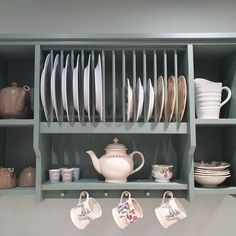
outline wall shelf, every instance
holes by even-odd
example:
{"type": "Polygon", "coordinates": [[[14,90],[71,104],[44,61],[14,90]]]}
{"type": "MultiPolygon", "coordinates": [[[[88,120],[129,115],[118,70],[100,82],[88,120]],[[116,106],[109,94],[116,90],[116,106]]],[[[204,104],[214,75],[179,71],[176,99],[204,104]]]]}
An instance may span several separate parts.
{"type": "Polygon", "coordinates": [[[152,180],[153,181],[146,180],[128,181],[130,182],[120,184],[106,183],[104,181],[100,181],[95,179],[93,180],[89,179],[85,179],[77,182],[67,183],[62,183],[52,184],[49,182],[42,184],[42,190],[47,190],[51,191],[56,190],[122,190],[133,190],[131,189],[140,190],[187,190],[187,184],[186,184],[181,181],[173,181],[169,183],[157,183],[152,180]]]}
{"type": "Polygon", "coordinates": [[[110,122],[102,123],[81,123],[77,122],[73,124],[66,122],[59,123],[55,122],[50,123],[42,122],[40,124],[40,133],[48,134],[65,133],[79,133],[83,134],[90,133],[99,133],[110,134],[114,133],[145,134],[187,134],[187,122],[175,123],[166,123],[162,122],[158,123],[140,123],[142,122],[134,123],[128,123],[118,122],[114,123],[110,122]]]}
{"type": "MultiPolygon", "coordinates": [[[[230,101],[222,109],[220,119],[195,119],[194,78],[199,77],[219,82],[233,90],[235,85],[236,51],[236,34],[166,34],[153,36],[115,35],[108,37],[101,36],[58,38],[50,36],[30,37],[0,35],[0,86],[4,87],[17,78],[22,85],[27,84],[31,89],[31,101],[33,113],[33,119],[0,119],[0,166],[15,167],[17,177],[23,168],[30,164],[36,166],[37,188],[18,188],[6,190],[0,190],[0,195],[34,194],[38,203],[48,196],[59,198],[62,191],[67,191],[69,196],[74,196],[77,190],[87,190],[93,193],[94,197],[102,195],[101,191],[109,191],[109,196],[120,191],[125,190],[144,192],[148,191],[152,192],[152,196],[160,196],[164,190],[171,190],[190,201],[194,199],[194,194],[236,194],[236,179],[234,174],[227,183],[228,187],[208,188],[194,187],[194,175],[192,171],[192,164],[194,160],[223,160],[231,163],[232,173],[236,173],[234,154],[236,150],[236,98],[232,97],[230,101]],[[51,66],[56,55],[60,55],[61,61],[61,70],[67,55],[71,55],[71,64],[75,63],[75,56],[81,55],[80,69],[82,74],[91,53],[91,72],[94,68],[98,60],[98,55],[101,55],[102,71],[102,86],[105,92],[102,99],[107,108],[102,110],[104,116],[101,123],[95,107],[95,97],[94,80],[91,84],[91,122],[88,122],[88,116],[81,98],[79,123],[77,115],[74,122],[67,122],[66,113],[62,114],[62,122],[55,122],[55,115],[51,109],[51,122],[46,122],[40,99],[40,80],[44,61],[49,53],[51,66]],[[168,109],[165,109],[161,122],[157,122],[157,116],[154,112],[150,122],[143,122],[147,119],[146,98],[144,95],[144,109],[140,119],[137,123],[134,117],[128,123],[126,113],[126,81],[128,77],[134,89],[140,76],[144,90],[150,77],[157,92],[157,77],[162,75],[165,83],[164,90],[167,95],[167,81],[170,75],[177,77],[183,74],[186,78],[188,95],[185,114],[182,122],[165,122],[168,109]],[[145,157],[145,165],[140,171],[129,177],[129,181],[124,184],[109,184],[102,181],[99,174],[95,171],[90,158],[86,156],[86,150],[92,149],[99,156],[104,153],[104,149],[107,144],[111,143],[114,137],[118,137],[121,143],[125,144],[130,152],[134,150],[141,151],[145,157]],[[52,184],[48,183],[48,169],[67,166],[72,167],[81,166],[81,179],[77,182],[52,184]],[[174,165],[174,181],[161,184],[151,180],[151,165],[159,162],[174,165]]],[[[175,102],[175,118],[178,114],[178,102],[175,102]]]]}

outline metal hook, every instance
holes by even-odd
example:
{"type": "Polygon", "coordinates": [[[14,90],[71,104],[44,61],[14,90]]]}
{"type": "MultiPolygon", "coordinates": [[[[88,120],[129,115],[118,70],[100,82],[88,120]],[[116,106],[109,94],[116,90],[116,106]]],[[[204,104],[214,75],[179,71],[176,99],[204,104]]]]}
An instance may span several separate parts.
{"type": "Polygon", "coordinates": [[[146,196],[149,197],[151,196],[150,192],[146,192],[146,196]]]}

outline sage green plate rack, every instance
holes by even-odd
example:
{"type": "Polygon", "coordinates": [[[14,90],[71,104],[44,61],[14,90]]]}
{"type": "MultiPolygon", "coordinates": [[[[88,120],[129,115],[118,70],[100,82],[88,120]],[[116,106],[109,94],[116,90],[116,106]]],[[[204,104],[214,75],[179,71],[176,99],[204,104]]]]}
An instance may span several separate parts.
{"type": "MultiPolygon", "coordinates": [[[[235,154],[236,122],[236,99],[235,95],[236,81],[236,34],[168,34],[154,36],[150,35],[90,36],[73,37],[1,35],[0,40],[0,86],[3,87],[12,81],[18,80],[21,85],[28,84],[31,89],[33,115],[32,119],[18,120],[0,120],[0,166],[15,167],[17,176],[26,165],[35,165],[37,174],[36,188],[24,188],[4,189],[0,190],[0,195],[10,195],[33,194],[38,202],[46,198],[77,198],[80,191],[87,190],[95,197],[119,197],[122,190],[129,190],[137,197],[160,197],[166,189],[173,191],[177,197],[183,197],[189,200],[193,200],[196,194],[236,194],[236,158],[235,154]],[[106,103],[105,119],[100,123],[93,105],[92,108],[92,121],[89,123],[81,103],[81,122],[75,119],[71,122],[64,121],[59,123],[54,119],[50,122],[46,122],[42,110],[40,99],[40,77],[45,56],[50,52],[53,58],[57,53],[64,56],[68,53],[74,56],[78,54],[82,55],[82,65],[83,69],[89,52],[92,56],[93,69],[99,52],[102,58],[104,96],[102,101],[106,103]],[[125,85],[126,78],[129,77],[134,87],[139,76],[145,88],[147,79],[151,77],[155,90],[157,77],[163,75],[165,82],[171,74],[177,77],[182,74],[186,77],[188,93],[186,111],[183,121],[169,122],[165,119],[158,123],[155,114],[150,122],[145,122],[146,112],[139,122],[131,121],[127,123],[125,115],[126,98],[125,85]],[[127,183],[121,184],[104,183],[104,178],[95,172],[90,159],[84,151],[92,148],[99,157],[104,153],[104,149],[107,144],[111,143],[114,137],[118,137],[121,143],[125,144],[130,152],[134,150],[141,151],[145,157],[145,165],[139,172],[130,176],[127,183]],[[220,81],[232,89],[232,97],[229,103],[222,109],[220,119],[214,120],[200,120],[195,117],[194,80],[197,76],[215,81],[220,81]],[[214,188],[203,188],[195,185],[193,173],[193,159],[198,160],[223,160],[231,163],[231,178],[221,186],[214,188]],[[81,166],[81,179],[77,182],[52,184],[48,183],[48,169],[66,166],[81,166]],[[155,163],[170,163],[174,165],[174,177],[171,183],[156,183],[151,176],[151,165],[155,163]]],[[[94,90],[91,96],[94,102],[94,90]]],[[[178,112],[178,103],[174,113],[178,112]]]]}

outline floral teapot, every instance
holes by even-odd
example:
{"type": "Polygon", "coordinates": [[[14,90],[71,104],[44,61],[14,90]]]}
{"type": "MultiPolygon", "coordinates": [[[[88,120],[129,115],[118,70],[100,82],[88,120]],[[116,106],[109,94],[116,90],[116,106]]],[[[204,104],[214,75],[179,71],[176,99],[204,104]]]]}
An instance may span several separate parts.
{"type": "Polygon", "coordinates": [[[106,152],[99,160],[92,150],[90,150],[85,153],[88,153],[92,160],[92,162],[96,171],[104,176],[106,182],[115,183],[123,183],[127,181],[127,177],[132,174],[140,170],[143,166],[145,161],[144,158],[143,154],[137,151],[132,152],[131,154],[127,154],[126,152],[127,148],[122,144],[118,143],[118,139],[116,137],[113,144],[110,144],[105,148],[106,152]],[[135,169],[133,169],[134,166],[133,157],[136,153],[137,154],[141,157],[141,164],[135,169]]]}

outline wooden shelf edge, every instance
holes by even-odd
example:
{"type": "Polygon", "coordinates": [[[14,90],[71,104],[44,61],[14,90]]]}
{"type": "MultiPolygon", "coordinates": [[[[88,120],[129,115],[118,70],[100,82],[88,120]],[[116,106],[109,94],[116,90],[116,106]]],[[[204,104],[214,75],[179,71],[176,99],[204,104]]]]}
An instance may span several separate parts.
{"type": "Polygon", "coordinates": [[[81,180],[77,182],[66,183],[60,182],[61,183],[52,184],[49,182],[43,183],[41,189],[43,190],[47,190],[51,191],[56,190],[186,190],[188,189],[188,185],[180,181],[165,183],[158,183],[154,181],[147,181],[149,180],[141,181],[135,181],[123,183],[119,184],[120,183],[107,183],[103,181],[95,180],[81,180]]]}
{"type": "Polygon", "coordinates": [[[35,193],[35,188],[33,187],[15,187],[17,188],[5,189],[0,189],[0,195],[34,195],[35,193]]]}
{"type": "Polygon", "coordinates": [[[198,126],[225,126],[236,125],[236,118],[224,118],[222,119],[195,119],[195,124],[198,126]]]}
{"type": "Polygon", "coordinates": [[[23,127],[32,126],[33,128],[34,123],[34,119],[0,119],[0,127],[23,127]]]}
{"type": "Polygon", "coordinates": [[[57,123],[59,122],[46,123],[48,122],[40,122],[40,133],[87,133],[85,134],[92,133],[130,133],[128,134],[137,133],[156,134],[160,133],[173,134],[187,134],[188,132],[187,126],[187,122],[177,123],[173,122],[169,123],[159,122],[161,123],[140,123],[142,122],[134,123],[112,122],[100,123],[102,122],[94,123],[82,123],[76,122],[72,124],[67,122],[57,123]]]}
{"type": "Polygon", "coordinates": [[[210,188],[196,187],[195,190],[196,194],[222,194],[229,195],[231,194],[236,195],[236,186],[234,187],[220,187],[210,188]]]}

